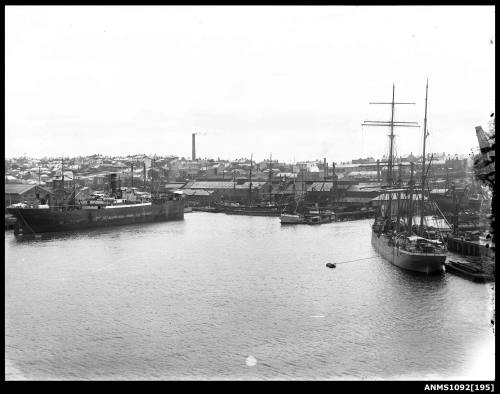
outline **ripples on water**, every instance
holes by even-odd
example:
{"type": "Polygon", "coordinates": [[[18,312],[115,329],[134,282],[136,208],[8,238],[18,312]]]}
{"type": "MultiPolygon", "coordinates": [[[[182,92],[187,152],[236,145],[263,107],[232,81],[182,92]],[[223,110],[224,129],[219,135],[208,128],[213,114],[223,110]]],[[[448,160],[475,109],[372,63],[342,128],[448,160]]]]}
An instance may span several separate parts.
{"type": "MultiPolygon", "coordinates": [[[[51,379],[442,379],[490,378],[486,376],[474,376],[479,346],[494,346],[494,334],[489,326],[491,285],[473,283],[451,275],[425,276],[401,270],[378,257],[370,245],[369,221],[340,222],[316,226],[281,226],[277,218],[201,213],[186,214],[184,221],[114,228],[46,237],[39,240],[17,241],[11,233],[6,233],[6,378],[51,379]],[[324,264],[371,257],[375,258],[338,265],[333,271],[324,264]]],[[[492,367],[494,360],[487,359],[485,364],[492,367]]]]}

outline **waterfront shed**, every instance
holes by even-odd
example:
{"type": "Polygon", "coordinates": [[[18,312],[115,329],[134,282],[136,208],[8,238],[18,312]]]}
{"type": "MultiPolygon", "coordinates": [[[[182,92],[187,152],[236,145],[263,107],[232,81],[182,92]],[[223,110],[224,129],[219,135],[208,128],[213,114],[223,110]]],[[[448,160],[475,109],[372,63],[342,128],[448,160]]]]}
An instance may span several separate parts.
{"type": "Polygon", "coordinates": [[[39,185],[33,184],[5,184],[5,208],[9,205],[26,201],[29,204],[48,204],[53,193],[49,190],[39,185]]]}

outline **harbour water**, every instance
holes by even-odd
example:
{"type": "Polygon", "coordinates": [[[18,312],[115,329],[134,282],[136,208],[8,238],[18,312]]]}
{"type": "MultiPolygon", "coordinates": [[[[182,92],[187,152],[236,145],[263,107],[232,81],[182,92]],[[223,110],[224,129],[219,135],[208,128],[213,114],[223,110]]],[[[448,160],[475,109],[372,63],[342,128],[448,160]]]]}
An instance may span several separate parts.
{"type": "Polygon", "coordinates": [[[377,256],[371,245],[371,221],[336,222],[319,226],[281,226],[278,218],[238,216],[198,212],[185,215],[185,221],[147,224],[63,234],[25,241],[16,240],[11,232],[5,232],[5,331],[6,379],[384,379],[494,379],[494,332],[490,324],[493,294],[492,285],[475,283],[449,274],[427,276],[401,270],[377,256]],[[330,269],[324,266],[328,262],[352,261],[330,269]]]}

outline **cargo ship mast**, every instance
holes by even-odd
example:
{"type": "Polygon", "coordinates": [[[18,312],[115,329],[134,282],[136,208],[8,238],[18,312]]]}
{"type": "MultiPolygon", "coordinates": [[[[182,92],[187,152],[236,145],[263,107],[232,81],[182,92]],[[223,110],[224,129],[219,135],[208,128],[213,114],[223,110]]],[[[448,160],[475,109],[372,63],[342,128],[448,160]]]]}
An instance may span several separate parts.
{"type": "MultiPolygon", "coordinates": [[[[369,104],[378,104],[391,105],[391,121],[364,121],[361,126],[377,126],[390,127],[390,134],[388,135],[390,139],[388,166],[387,184],[390,188],[394,182],[393,176],[394,156],[393,152],[394,150],[394,127],[420,127],[417,122],[399,121],[394,121],[395,105],[414,105],[414,102],[395,102],[395,86],[393,82],[392,97],[392,102],[372,102],[369,104]]],[[[389,193],[389,198],[388,209],[389,215],[390,217],[392,212],[391,205],[391,200],[393,194],[389,193]]]]}
{"type": "Polygon", "coordinates": [[[272,193],[273,189],[272,182],[272,153],[270,153],[269,166],[269,174],[268,178],[269,186],[269,193],[268,200],[271,204],[272,200],[272,193]]]}
{"type": "Polygon", "coordinates": [[[249,180],[249,203],[247,204],[251,205],[252,199],[252,174],[253,160],[252,162],[253,156],[253,152],[251,155],[250,163],[249,180]]]}
{"type": "MultiPolygon", "coordinates": [[[[424,193],[426,173],[425,169],[426,153],[426,139],[428,135],[427,130],[427,110],[428,88],[428,81],[427,79],[426,86],[425,109],[424,121],[423,136],[423,143],[422,164],[421,187],[421,204],[420,227],[420,232],[423,232],[424,208],[425,207],[424,202],[424,193]]],[[[430,167],[430,162],[429,165],[430,167]]]]}

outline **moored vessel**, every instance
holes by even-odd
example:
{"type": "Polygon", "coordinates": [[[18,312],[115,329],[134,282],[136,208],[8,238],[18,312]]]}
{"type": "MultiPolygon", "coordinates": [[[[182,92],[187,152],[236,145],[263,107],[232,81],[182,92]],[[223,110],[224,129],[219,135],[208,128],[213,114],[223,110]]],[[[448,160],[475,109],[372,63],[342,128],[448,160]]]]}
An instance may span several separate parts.
{"type": "Polygon", "coordinates": [[[285,213],[281,214],[280,219],[281,224],[285,225],[294,224],[302,224],[306,223],[305,217],[303,215],[291,213],[285,213]]]}
{"type": "MultiPolygon", "coordinates": [[[[429,239],[415,235],[410,235],[388,230],[383,223],[376,221],[372,228],[372,233],[371,242],[376,251],[386,260],[395,265],[401,268],[412,271],[430,274],[436,272],[443,272],[446,258],[446,250],[442,241],[429,239]]],[[[389,223],[394,225],[394,222],[389,223]]]]}
{"type": "Polygon", "coordinates": [[[102,205],[97,208],[84,206],[54,206],[46,208],[34,207],[11,206],[6,209],[17,218],[15,233],[24,235],[53,232],[70,231],[84,229],[160,221],[179,220],[184,219],[184,199],[172,196],[155,199],[150,202],[127,204],[129,203],[102,205]]]}
{"type": "Polygon", "coordinates": [[[224,206],[223,210],[226,214],[233,215],[263,216],[280,216],[281,212],[281,207],[277,205],[241,205],[237,207],[224,206]]]}
{"type": "Polygon", "coordinates": [[[422,172],[420,200],[420,226],[413,225],[413,216],[417,201],[413,201],[414,194],[413,163],[411,163],[411,175],[410,182],[406,187],[402,187],[401,176],[401,166],[397,188],[393,183],[393,151],[394,127],[420,127],[414,122],[394,122],[394,104],[394,86],[391,104],[392,113],[390,122],[377,122],[373,124],[365,123],[365,125],[377,125],[390,126],[390,142],[387,185],[384,191],[388,197],[377,213],[376,218],[372,226],[372,233],[371,242],[375,250],[390,263],[407,270],[429,274],[444,271],[444,264],[447,256],[445,245],[437,229],[424,226],[425,205],[424,190],[426,169],[425,164],[425,142],[427,135],[426,125],[427,121],[427,98],[428,84],[426,88],[423,152],[422,159],[422,172]],[[407,198],[402,200],[402,195],[407,198]]]}
{"type": "MultiPolygon", "coordinates": [[[[252,179],[253,157],[253,152],[250,159],[249,183],[248,196],[248,200],[246,204],[243,204],[231,202],[221,203],[216,205],[221,211],[227,214],[232,215],[262,216],[280,216],[283,209],[282,204],[275,203],[271,201],[271,193],[269,196],[269,201],[255,201],[252,195],[252,179]]],[[[270,174],[270,180],[271,182],[271,171],[270,174]]]]}
{"type": "Polygon", "coordinates": [[[8,206],[7,211],[16,217],[17,221],[13,231],[17,235],[30,235],[35,236],[41,233],[46,233],[81,230],[85,229],[161,221],[184,220],[184,200],[182,192],[176,192],[156,195],[145,199],[131,200],[123,199],[117,190],[116,183],[111,180],[111,196],[99,195],[94,196],[83,202],[75,203],[75,189],[67,199],[64,187],[64,175],[62,180],[59,184],[53,204],[35,205],[30,205],[22,203],[8,206]]]}

